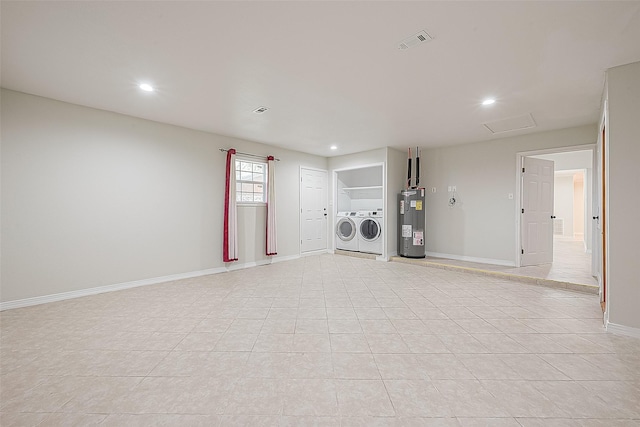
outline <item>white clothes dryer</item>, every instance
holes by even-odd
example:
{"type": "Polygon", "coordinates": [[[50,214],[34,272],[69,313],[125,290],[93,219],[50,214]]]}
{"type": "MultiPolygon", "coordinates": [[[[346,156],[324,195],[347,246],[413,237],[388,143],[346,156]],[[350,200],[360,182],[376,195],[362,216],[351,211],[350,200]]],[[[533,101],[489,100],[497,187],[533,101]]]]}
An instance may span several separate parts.
{"type": "Polygon", "coordinates": [[[336,249],[351,251],[358,251],[359,249],[358,229],[361,219],[357,216],[357,212],[338,212],[336,218],[337,219],[336,226],[336,249]]]}
{"type": "Polygon", "coordinates": [[[383,230],[383,212],[381,209],[374,211],[360,211],[356,214],[361,220],[358,229],[359,251],[381,255],[383,248],[383,240],[382,236],[383,230]]]}

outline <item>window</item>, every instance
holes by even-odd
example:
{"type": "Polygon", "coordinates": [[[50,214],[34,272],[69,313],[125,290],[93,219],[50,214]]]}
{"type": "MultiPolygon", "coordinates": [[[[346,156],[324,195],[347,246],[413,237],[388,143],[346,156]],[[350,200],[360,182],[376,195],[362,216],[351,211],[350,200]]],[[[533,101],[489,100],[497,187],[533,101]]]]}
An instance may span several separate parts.
{"type": "Polygon", "coordinates": [[[267,163],[260,161],[253,161],[241,159],[235,161],[236,185],[236,201],[241,204],[258,203],[266,203],[267,175],[267,163]]]}

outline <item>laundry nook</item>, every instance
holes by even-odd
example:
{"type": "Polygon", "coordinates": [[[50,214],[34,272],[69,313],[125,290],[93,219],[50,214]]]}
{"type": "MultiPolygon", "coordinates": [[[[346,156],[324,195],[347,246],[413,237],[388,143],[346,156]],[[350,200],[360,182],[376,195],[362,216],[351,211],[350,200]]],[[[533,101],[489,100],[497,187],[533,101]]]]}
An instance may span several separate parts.
{"type": "Polygon", "coordinates": [[[337,210],[336,217],[336,249],[379,255],[383,255],[384,228],[383,165],[340,170],[335,172],[336,180],[336,206],[337,210]]]}

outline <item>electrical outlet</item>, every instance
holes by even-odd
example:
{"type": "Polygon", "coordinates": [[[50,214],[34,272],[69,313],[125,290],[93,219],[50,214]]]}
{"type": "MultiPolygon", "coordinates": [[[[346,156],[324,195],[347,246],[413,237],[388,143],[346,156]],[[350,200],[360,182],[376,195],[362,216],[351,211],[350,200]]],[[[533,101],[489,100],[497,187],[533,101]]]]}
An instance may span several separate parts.
{"type": "Polygon", "coordinates": [[[451,192],[452,190],[452,186],[448,186],[448,192],[451,192]]]}
{"type": "Polygon", "coordinates": [[[515,197],[514,196],[513,193],[508,193],[508,199],[511,200],[515,197]]]}
{"type": "Polygon", "coordinates": [[[436,193],[436,187],[432,187],[431,190],[432,193],[436,193]]]}
{"type": "Polygon", "coordinates": [[[456,188],[455,184],[453,187],[452,185],[452,191],[455,192],[457,191],[456,188]]]}

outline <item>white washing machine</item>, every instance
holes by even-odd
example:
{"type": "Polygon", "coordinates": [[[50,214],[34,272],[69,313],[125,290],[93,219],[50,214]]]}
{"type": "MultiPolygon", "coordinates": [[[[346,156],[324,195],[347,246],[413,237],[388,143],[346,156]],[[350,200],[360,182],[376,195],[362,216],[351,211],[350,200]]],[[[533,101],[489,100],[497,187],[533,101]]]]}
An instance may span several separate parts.
{"type": "Polygon", "coordinates": [[[356,212],[338,212],[336,218],[337,219],[336,226],[336,249],[352,251],[359,251],[358,227],[361,221],[356,212]]]}
{"type": "Polygon", "coordinates": [[[361,221],[360,221],[358,229],[359,251],[381,255],[383,248],[383,239],[382,235],[383,231],[383,213],[382,209],[374,211],[360,211],[356,214],[361,221]]]}

